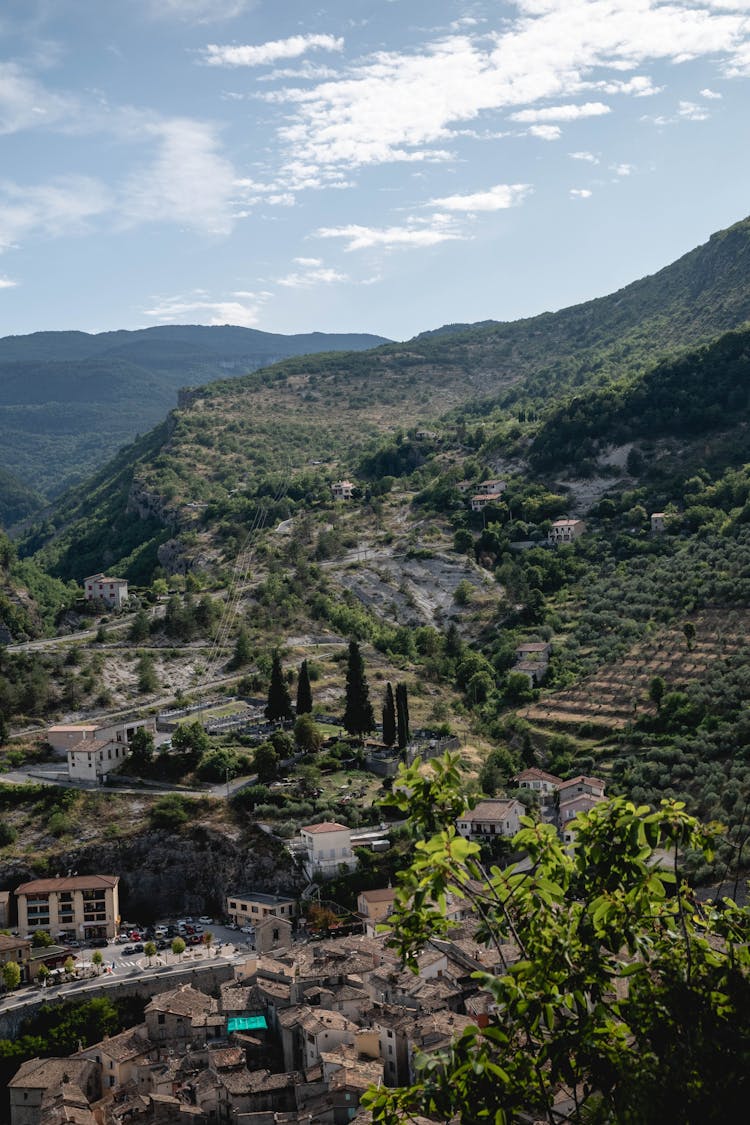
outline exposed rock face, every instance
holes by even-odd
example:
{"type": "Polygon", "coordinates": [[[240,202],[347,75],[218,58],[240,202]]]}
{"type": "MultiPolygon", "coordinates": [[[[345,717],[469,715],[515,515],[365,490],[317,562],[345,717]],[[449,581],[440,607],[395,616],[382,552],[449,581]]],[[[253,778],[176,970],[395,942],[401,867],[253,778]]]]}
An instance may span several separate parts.
{"type": "Polygon", "coordinates": [[[160,545],[157,551],[157,556],[159,563],[168,574],[186,574],[191,571],[207,569],[215,560],[208,554],[202,551],[194,545],[189,546],[178,538],[173,538],[160,545]]]}
{"type": "MultiPolygon", "coordinates": [[[[249,889],[288,895],[300,887],[289,857],[282,845],[259,830],[250,830],[243,842],[236,842],[215,830],[197,826],[182,834],[153,831],[121,841],[99,842],[93,846],[61,853],[56,864],[48,866],[47,875],[75,871],[81,874],[106,873],[120,875],[120,906],[123,918],[140,922],[172,915],[224,914],[226,894],[249,889]]],[[[21,863],[0,867],[0,887],[13,889],[24,881],[38,877],[40,873],[21,863]]]]}
{"type": "Polygon", "coordinates": [[[134,477],[130,489],[127,504],[127,511],[136,513],[142,520],[155,519],[167,526],[172,525],[175,520],[175,513],[160,494],[148,489],[143,482],[134,477]]]}

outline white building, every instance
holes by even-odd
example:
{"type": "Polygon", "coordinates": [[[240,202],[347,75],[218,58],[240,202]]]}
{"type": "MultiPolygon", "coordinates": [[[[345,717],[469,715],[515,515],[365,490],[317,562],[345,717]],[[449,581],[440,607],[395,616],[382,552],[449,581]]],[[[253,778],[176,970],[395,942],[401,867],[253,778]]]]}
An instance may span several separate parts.
{"type": "Polygon", "coordinates": [[[650,519],[651,531],[655,533],[660,533],[665,531],[666,527],[666,514],[662,512],[652,513],[650,519]]]}
{"type": "Polygon", "coordinates": [[[499,836],[510,838],[520,830],[520,818],[526,814],[524,806],[515,799],[492,799],[483,799],[472,809],[467,811],[456,821],[457,831],[464,837],[490,838],[499,836]]]}
{"type": "Polygon", "coordinates": [[[99,600],[116,609],[121,608],[128,599],[128,582],[124,579],[108,577],[100,573],[89,577],[84,580],[84,598],[88,601],[99,600]]]}
{"type": "Polygon", "coordinates": [[[357,861],[351,846],[351,833],[349,828],[334,822],[324,822],[301,828],[298,846],[305,872],[308,877],[319,876],[330,878],[339,874],[342,866],[348,871],[356,869],[357,861]]]}
{"type": "Polygon", "coordinates": [[[584,521],[573,519],[561,519],[554,522],[553,523],[548,534],[548,543],[557,545],[572,542],[583,534],[586,528],[584,521]]]}
{"type": "Polygon", "coordinates": [[[354,484],[348,480],[340,480],[332,484],[331,489],[333,498],[340,500],[351,500],[353,496],[354,484]]]}

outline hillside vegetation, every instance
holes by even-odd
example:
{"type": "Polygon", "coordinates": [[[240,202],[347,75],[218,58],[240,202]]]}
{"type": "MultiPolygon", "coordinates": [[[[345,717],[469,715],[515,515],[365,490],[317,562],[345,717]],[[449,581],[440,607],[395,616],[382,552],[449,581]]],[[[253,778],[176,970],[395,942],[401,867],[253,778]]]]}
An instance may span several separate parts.
{"type": "MultiPolygon", "coordinates": [[[[385,342],[383,338],[364,334],[335,334],[315,333],[287,336],[237,327],[212,327],[187,325],[93,334],[78,332],[43,332],[0,339],[0,468],[4,467],[47,496],[57,496],[64,487],[82,481],[122,445],[156,425],[176,402],[179,387],[239,375],[284,358],[315,351],[358,350],[385,342]]],[[[0,518],[7,524],[39,506],[29,503],[11,508],[4,481],[0,476],[0,518]]]]}

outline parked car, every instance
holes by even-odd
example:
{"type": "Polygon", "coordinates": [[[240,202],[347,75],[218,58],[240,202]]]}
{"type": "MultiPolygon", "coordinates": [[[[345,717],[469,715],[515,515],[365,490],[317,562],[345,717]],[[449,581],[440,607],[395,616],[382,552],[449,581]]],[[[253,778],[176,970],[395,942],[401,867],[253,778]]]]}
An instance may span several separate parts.
{"type": "Polygon", "coordinates": [[[122,951],[123,955],[132,955],[137,951],[133,945],[126,945],[122,951]]]}
{"type": "Polygon", "coordinates": [[[199,917],[198,921],[203,925],[212,925],[214,920],[210,917],[205,915],[199,917]]]}
{"type": "Polygon", "coordinates": [[[189,936],[187,944],[192,945],[197,945],[202,944],[203,939],[199,934],[194,934],[189,936]]]}
{"type": "Polygon", "coordinates": [[[241,932],[250,935],[254,934],[255,930],[254,926],[250,925],[246,925],[241,928],[241,932]]]}
{"type": "Polygon", "coordinates": [[[195,932],[195,927],[191,924],[186,924],[185,929],[185,933],[192,936],[195,932]]]}
{"type": "Polygon", "coordinates": [[[130,940],[129,935],[126,933],[120,932],[115,939],[118,944],[127,944],[130,940]]]}
{"type": "Polygon", "coordinates": [[[143,943],[138,942],[133,947],[133,953],[144,953],[144,947],[143,943]]]}
{"type": "Polygon", "coordinates": [[[225,928],[235,931],[239,929],[237,923],[233,922],[227,922],[225,928]]]}
{"type": "Polygon", "coordinates": [[[165,938],[158,938],[155,943],[157,950],[164,950],[169,948],[170,942],[165,938]]]}
{"type": "Polygon", "coordinates": [[[107,938],[95,938],[91,940],[90,944],[92,948],[106,948],[109,944],[107,938]]]}

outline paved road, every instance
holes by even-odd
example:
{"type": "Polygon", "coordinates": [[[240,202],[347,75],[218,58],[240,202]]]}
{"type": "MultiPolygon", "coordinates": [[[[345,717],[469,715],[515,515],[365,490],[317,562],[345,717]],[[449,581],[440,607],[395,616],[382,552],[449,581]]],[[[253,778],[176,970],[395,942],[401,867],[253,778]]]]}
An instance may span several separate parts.
{"type": "Polygon", "coordinates": [[[145,786],[127,785],[116,785],[101,787],[89,783],[67,778],[67,764],[45,763],[42,765],[22,767],[0,774],[0,784],[15,785],[35,784],[77,789],[83,791],[98,791],[134,794],[141,796],[150,794],[155,796],[166,793],[178,793],[187,797],[200,798],[205,796],[228,799],[244,788],[257,783],[257,774],[246,775],[198,789],[190,789],[182,786],[165,783],[145,786]]]}
{"type": "MultiPolygon", "coordinates": [[[[243,935],[220,925],[204,927],[214,935],[215,941],[209,950],[204,946],[188,946],[184,954],[177,957],[167,950],[157,954],[151,961],[143,955],[123,955],[124,946],[112,942],[100,950],[104,960],[100,973],[87,978],[45,987],[43,995],[51,1000],[78,996],[107,984],[157,973],[167,975],[180,972],[191,966],[205,966],[211,964],[232,964],[247,957],[251,950],[243,935]]],[[[43,993],[37,984],[23,987],[9,996],[0,998],[0,1013],[14,1010],[43,993]]],[[[72,951],[78,963],[90,962],[94,949],[86,947],[72,951]]]]}

